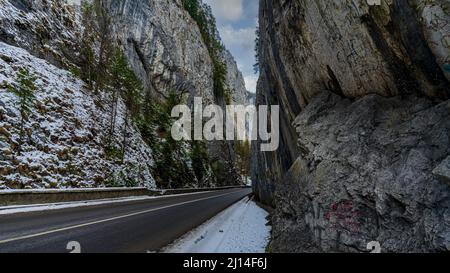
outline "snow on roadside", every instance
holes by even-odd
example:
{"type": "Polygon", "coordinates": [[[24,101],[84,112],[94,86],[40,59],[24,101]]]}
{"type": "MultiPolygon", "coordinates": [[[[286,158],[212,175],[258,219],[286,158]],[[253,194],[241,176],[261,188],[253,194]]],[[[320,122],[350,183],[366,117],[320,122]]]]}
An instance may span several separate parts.
{"type": "Polygon", "coordinates": [[[163,252],[170,253],[264,253],[269,242],[271,227],[267,225],[267,219],[268,213],[251,200],[245,198],[232,206],[196,229],[185,235],[171,245],[162,250],[163,252]]]}

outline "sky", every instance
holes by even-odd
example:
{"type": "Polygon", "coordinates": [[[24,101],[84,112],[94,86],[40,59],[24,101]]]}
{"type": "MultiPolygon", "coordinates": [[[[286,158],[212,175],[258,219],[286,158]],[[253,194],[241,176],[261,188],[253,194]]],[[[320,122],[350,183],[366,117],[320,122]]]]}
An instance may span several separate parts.
{"type": "Polygon", "coordinates": [[[213,14],[216,18],[217,22],[217,27],[220,33],[223,42],[228,50],[230,50],[236,61],[239,69],[243,74],[246,84],[246,88],[251,92],[255,93],[258,76],[254,73],[253,66],[256,63],[254,50],[256,34],[255,34],[258,18],[258,12],[259,0],[202,0],[206,3],[211,6],[213,14]]]}

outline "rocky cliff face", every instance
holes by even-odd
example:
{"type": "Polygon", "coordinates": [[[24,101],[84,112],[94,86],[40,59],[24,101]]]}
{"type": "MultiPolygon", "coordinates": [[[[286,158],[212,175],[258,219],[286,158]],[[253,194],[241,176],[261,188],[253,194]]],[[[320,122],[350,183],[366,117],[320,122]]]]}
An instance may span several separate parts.
{"type": "Polygon", "coordinates": [[[202,96],[209,101],[213,101],[212,86],[212,64],[206,47],[203,42],[195,21],[191,19],[188,13],[184,10],[180,1],[104,1],[108,5],[112,18],[116,36],[125,48],[128,57],[141,78],[145,79],[145,85],[152,91],[164,98],[171,89],[186,92],[194,96],[202,96]]]}
{"type": "Polygon", "coordinates": [[[382,1],[380,6],[369,6],[366,1],[282,1],[260,0],[260,46],[259,50],[261,75],[258,85],[257,104],[281,104],[281,145],[276,153],[259,153],[259,143],[254,143],[253,168],[256,193],[262,201],[275,205],[272,251],[276,252],[307,251],[366,251],[367,242],[380,241],[383,251],[448,251],[450,247],[450,188],[448,172],[448,158],[450,154],[449,107],[449,3],[445,1],[396,0],[382,1]]]}
{"type": "Polygon", "coordinates": [[[243,75],[238,69],[237,64],[232,55],[228,50],[224,50],[223,55],[223,60],[227,67],[227,76],[226,81],[228,90],[232,97],[232,103],[234,104],[245,105],[247,102],[247,92],[243,75]]]}
{"type": "MultiPolygon", "coordinates": [[[[186,92],[194,96],[202,96],[205,100],[213,102],[212,81],[212,65],[211,60],[196,23],[183,8],[180,0],[172,1],[136,1],[132,0],[120,1],[103,0],[110,14],[115,37],[125,50],[127,56],[133,67],[148,89],[164,98],[171,89],[186,92]]],[[[69,4],[77,1],[60,0],[51,2],[43,0],[30,1],[26,0],[1,0],[0,19],[1,24],[0,33],[0,39],[4,42],[26,49],[36,56],[47,60],[56,65],[68,68],[79,62],[79,41],[83,27],[80,19],[81,13],[79,4],[69,4]]],[[[225,49],[222,57],[227,66],[227,78],[226,83],[236,100],[243,101],[245,90],[244,80],[232,55],[225,49]]]]}
{"type": "Polygon", "coordinates": [[[67,68],[78,62],[79,52],[78,41],[81,36],[82,26],[80,22],[80,13],[78,5],[69,5],[64,1],[53,1],[37,0],[33,1],[23,0],[0,0],[0,41],[25,49],[40,58],[45,59],[53,64],[67,68]]]}
{"type": "MultiPolygon", "coordinates": [[[[127,54],[134,67],[145,81],[147,87],[164,98],[170,89],[181,92],[186,92],[192,96],[201,96],[207,102],[214,102],[212,74],[212,62],[196,23],[183,8],[181,1],[106,1],[112,16],[115,33],[121,43],[126,49],[127,54]]],[[[245,98],[245,84],[241,73],[238,69],[235,60],[226,48],[223,52],[223,60],[227,67],[227,74],[226,83],[233,97],[235,102],[243,102],[245,98]]]]}
{"type": "MultiPolygon", "coordinates": [[[[164,100],[170,91],[189,94],[188,103],[192,103],[194,97],[202,97],[204,105],[217,103],[214,95],[213,68],[212,61],[197,24],[183,8],[181,0],[171,1],[114,1],[104,0],[111,14],[115,33],[122,46],[126,49],[126,53],[134,68],[142,78],[148,90],[153,94],[155,98],[164,100]]],[[[233,57],[229,51],[224,49],[221,57],[227,69],[225,84],[231,95],[230,103],[243,104],[245,100],[245,85],[243,77],[233,57]]],[[[240,180],[235,167],[234,149],[232,143],[209,143],[209,153],[210,159],[226,162],[227,173],[229,172],[227,184],[239,184],[240,180]]]]}
{"type": "MultiPolygon", "coordinates": [[[[146,186],[152,188],[156,186],[151,173],[153,162],[151,149],[147,146],[136,129],[132,128],[129,134],[130,145],[123,163],[107,156],[104,149],[104,140],[106,136],[110,111],[104,104],[105,98],[93,94],[82,81],[73,76],[70,72],[57,68],[46,61],[32,56],[25,50],[0,42],[0,189],[63,188],[93,187],[126,185],[131,186],[146,186]],[[23,67],[36,77],[36,89],[30,112],[26,114],[23,130],[25,134],[21,136],[21,118],[24,113],[19,109],[20,101],[12,92],[6,90],[6,85],[15,86],[18,73],[23,67]]],[[[124,105],[120,104],[117,124],[118,128],[123,128],[124,105]]],[[[119,142],[122,136],[118,131],[114,139],[119,142]]]]}
{"type": "MultiPolygon", "coordinates": [[[[95,95],[86,88],[84,84],[69,72],[60,68],[71,68],[78,62],[78,40],[81,34],[80,14],[77,6],[66,5],[65,1],[41,1],[0,1],[0,84],[0,125],[1,131],[0,188],[60,188],[105,186],[111,178],[120,174],[134,180],[139,184],[154,187],[155,183],[150,173],[152,163],[151,152],[135,130],[132,134],[133,142],[132,153],[124,165],[106,158],[102,144],[107,125],[108,109],[102,107],[102,98],[95,95]],[[16,85],[18,72],[24,68],[37,77],[33,104],[25,122],[24,129],[27,133],[25,139],[20,137],[21,114],[18,98],[7,90],[7,85],[16,85]],[[19,145],[22,152],[18,154],[19,145]]],[[[119,120],[123,115],[122,107],[119,120]]]]}
{"type": "MultiPolygon", "coordinates": [[[[45,84],[38,85],[37,102],[60,112],[54,116],[36,113],[31,119],[39,132],[42,128],[39,121],[49,120],[53,124],[69,123],[67,126],[51,133],[59,137],[66,134],[65,129],[71,129],[70,123],[82,119],[91,124],[84,129],[92,131],[92,136],[85,142],[77,144],[66,138],[61,145],[43,153],[53,159],[52,163],[45,161],[42,165],[47,171],[44,178],[39,172],[27,173],[20,172],[21,179],[13,181],[18,173],[18,167],[13,158],[1,158],[0,188],[45,187],[79,187],[102,186],[107,183],[106,170],[117,170],[121,175],[137,181],[141,185],[155,186],[150,171],[152,164],[151,149],[143,142],[135,127],[130,137],[137,140],[130,148],[132,152],[127,164],[122,168],[110,167],[121,165],[107,159],[99,147],[106,124],[102,124],[102,119],[108,112],[107,99],[89,93],[82,83],[73,79],[67,71],[77,67],[80,62],[80,41],[83,31],[79,1],[13,0],[0,0],[0,36],[1,48],[5,50],[4,57],[0,67],[0,74],[6,85],[1,88],[2,99],[12,95],[7,93],[6,83],[13,82],[21,65],[28,67],[30,71],[39,75],[48,73],[56,76],[42,78],[45,84]],[[81,166],[97,169],[93,172],[87,171],[79,176],[76,184],[69,178],[61,180],[64,174],[53,170],[58,161],[55,154],[59,148],[69,149],[76,148],[87,149],[97,145],[98,151],[89,152],[81,166]],[[71,112],[72,104],[65,105],[64,100],[70,100],[75,94],[81,104],[91,105],[95,101],[93,108],[81,116],[75,110],[72,121],[65,120],[64,113],[71,112]],[[39,66],[26,65],[28,59],[34,63],[45,63],[45,73],[40,71],[39,66]],[[61,99],[53,103],[48,102],[47,96],[52,92],[61,99]],[[97,178],[89,180],[94,173],[97,178]],[[135,164],[133,168],[124,167],[135,164]],[[74,80],[76,84],[68,86],[74,80]]],[[[181,1],[115,1],[103,0],[111,16],[114,41],[123,48],[133,69],[145,85],[145,90],[151,93],[154,99],[163,101],[171,91],[183,92],[189,94],[189,100],[196,96],[202,96],[206,104],[214,102],[212,62],[196,23],[183,8],[181,1]]],[[[238,102],[242,97],[244,82],[231,55],[224,53],[228,67],[227,85],[238,102]]],[[[43,144],[51,142],[50,135],[44,135],[39,143],[30,143],[29,152],[33,153],[38,151],[43,144]]],[[[8,136],[12,136],[17,120],[12,119],[1,119],[1,128],[8,127],[8,136]]],[[[14,100],[2,101],[0,110],[6,113],[14,112],[14,100]]],[[[1,138],[2,149],[11,144],[14,140],[1,138]]],[[[123,111],[119,111],[118,121],[122,120],[123,111]]],[[[25,159],[31,164],[34,158],[25,159]]]]}

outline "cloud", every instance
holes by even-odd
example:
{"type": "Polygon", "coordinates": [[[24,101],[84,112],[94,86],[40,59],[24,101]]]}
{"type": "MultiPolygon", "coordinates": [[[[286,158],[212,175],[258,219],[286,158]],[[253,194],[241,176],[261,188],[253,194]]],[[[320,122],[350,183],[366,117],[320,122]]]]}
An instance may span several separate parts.
{"type": "Polygon", "coordinates": [[[256,34],[255,33],[255,28],[253,27],[236,28],[230,25],[226,25],[218,28],[222,39],[227,48],[231,51],[238,65],[239,70],[243,73],[246,84],[247,89],[252,92],[255,92],[256,88],[257,77],[254,75],[253,68],[253,64],[256,62],[254,57],[255,53],[254,51],[256,34]]]}
{"type": "Polygon", "coordinates": [[[255,54],[254,50],[256,34],[255,34],[257,23],[259,1],[255,0],[204,0],[205,3],[211,6],[212,11],[217,20],[217,25],[221,38],[227,49],[229,49],[237,62],[239,70],[243,73],[247,89],[252,92],[256,92],[256,85],[258,77],[254,74],[253,65],[255,62],[255,54]]]}
{"type": "Polygon", "coordinates": [[[239,46],[243,49],[249,51],[254,51],[254,43],[256,36],[255,32],[255,28],[244,28],[234,29],[231,25],[227,25],[222,27],[219,27],[219,31],[222,39],[225,44],[229,46],[239,46]]]}
{"type": "Polygon", "coordinates": [[[244,78],[247,90],[253,93],[256,93],[256,89],[257,85],[258,77],[257,75],[253,75],[249,76],[245,76],[244,78]]]}
{"type": "Polygon", "coordinates": [[[210,5],[215,16],[220,22],[220,20],[237,21],[243,18],[244,13],[243,4],[243,0],[206,0],[205,2],[210,5]]]}
{"type": "Polygon", "coordinates": [[[80,6],[81,4],[81,0],[67,0],[67,4],[72,5],[76,5],[80,6]]]}

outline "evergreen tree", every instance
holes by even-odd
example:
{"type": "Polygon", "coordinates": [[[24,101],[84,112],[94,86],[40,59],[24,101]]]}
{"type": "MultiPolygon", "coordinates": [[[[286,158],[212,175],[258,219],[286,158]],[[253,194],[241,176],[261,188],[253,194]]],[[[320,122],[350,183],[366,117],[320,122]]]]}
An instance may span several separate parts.
{"type": "Polygon", "coordinates": [[[122,97],[126,107],[125,111],[123,133],[122,152],[125,156],[127,145],[127,136],[130,123],[131,120],[135,120],[139,117],[141,100],[141,96],[143,88],[141,81],[138,79],[133,70],[126,65],[125,74],[124,88],[122,93],[122,97]]]}
{"type": "Polygon", "coordinates": [[[248,139],[244,141],[237,141],[236,144],[237,164],[238,164],[239,172],[243,177],[246,181],[251,175],[251,143],[248,139]]]}
{"type": "Polygon", "coordinates": [[[81,78],[89,84],[90,88],[98,92],[106,87],[109,79],[109,69],[112,55],[114,55],[115,48],[112,35],[111,19],[103,1],[99,0],[95,0],[92,2],[83,2],[83,7],[82,21],[84,28],[80,46],[81,60],[81,78]],[[98,51],[94,50],[98,47],[98,51]]]}
{"type": "Polygon", "coordinates": [[[258,26],[256,30],[255,47],[255,58],[256,62],[253,66],[255,74],[257,74],[259,73],[260,65],[260,58],[259,54],[260,42],[260,30],[258,26]]]}
{"type": "Polygon", "coordinates": [[[207,187],[210,181],[208,181],[209,161],[207,146],[204,142],[200,141],[191,141],[191,157],[193,170],[198,182],[200,187],[207,187]]]}
{"type": "Polygon", "coordinates": [[[25,131],[24,129],[26,120],[27,120],[33,106],[35,98],[34,93],[37,89],[35,82],[37,77],[31,74],[25,67],[19,70],[17,75],[16,84],[8,87],[9,91],[15,94],[19,99],[19,105],[21,114],[20,127],[20,132],[18,152],[20,156],[21,153],[25,131]]]}
{"type": "Polygon", "coordinates": [[[113,58],[111,65],[111,82],[109,88],[108,88],[111,94],[111,100],[110,107],[111,111],[110,116],[110,125],[109,131],[108,142],[111,144],[114,137],[115,129],[117,118],[118,102],[120,94],[124,91],[125,87],[124,86],[126,68],[128,64],[126,59],[121,51],[117,51],[113,58]]]}
{"type": "Polygon", "coordinates": [[[96,57],[94,47],[97,40],[97,28],[96,21],[93,10],[93,5],[87,2],[83,2],[82,11],[82,23],[84,28],[81,40],[80,50],[81,62],[81,69],[80,74],[81,78],[89,85],[90,89],[94,89],[94,84],[96,80],[95,69],[96,71],[96,57]]]}
{"type": "Polygon", "coordinates": [[[94,0],[93,5],[94,10],[96,18],[97,26],[97,34],[99,46],[99,51],[97,64],[96,69],[96,80],[95,91],[103,90],[109,79],[108,70],[110,63],[110,58],[114,53],[115,49],[112,38],[111,19],[105,6],[104,1],[98,0],[94,0]]]}
{"type": "Polygon", "coordinates": [[[185,9],[196,22],[200,30],[204,42],[208,50],[210,56],[213,62],[213,71],[214,93],[216,100],[219,104],[223,104],[226,91],[226,83],[227,68],[221,57],[224,47],[219,37],[217,30],[216,21],[209,6],[201,2],[201,0],[181,0],[185,9]]]}
{"type": "Polygon", "coordinates": [[[138,119],[138,126],[144,140],[148,143],[152,150],[152,154],[155,161],[155,165],[153,171],[158,187],[163,188],[178,188],[183,187],[198,180],[195,169],[193,173],[188,163],[192,161],[192,165],[196,165],[193,154],[187,149],[192,146],[187,141],[175,141],[172,137],[170,132],[175,120],[171,116],[171,112],[174,106],[179,105],[182,100],[182,94],[171,90],[165,102],[158,102],[153,100],[148,92],[141,105],[141,114],[138,119]]]}
{"type": "Polygon", "coordinates": [[[115,127],[117,119],[118,101],[120,96],[123,100],[126,107],[124,117],[122,134],[123,138],[122,143],[122,149],[121,153],[122,157],[125,155],[127,144],[127,136],[131,118],[132,119],[138,119],[140,112],[141,96],[143,88],[141,82],[130,67],[127,59],[125,55],[121,50],[117,50],[112,60],[110,70],[110,84],[108,89],[111,91],[111,103],[110,128],[108,139],[109,145],[112,145],[115,132],[115,127]]]}

